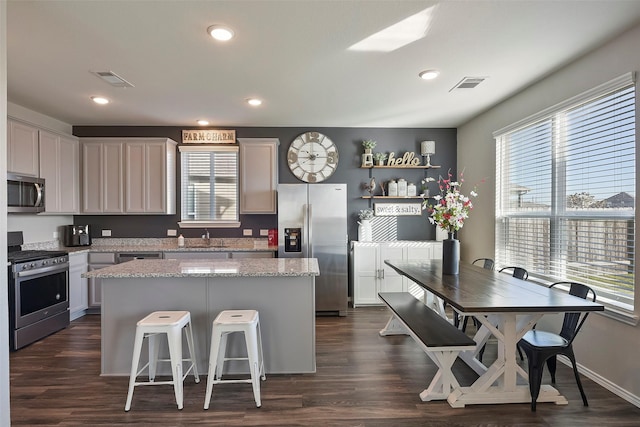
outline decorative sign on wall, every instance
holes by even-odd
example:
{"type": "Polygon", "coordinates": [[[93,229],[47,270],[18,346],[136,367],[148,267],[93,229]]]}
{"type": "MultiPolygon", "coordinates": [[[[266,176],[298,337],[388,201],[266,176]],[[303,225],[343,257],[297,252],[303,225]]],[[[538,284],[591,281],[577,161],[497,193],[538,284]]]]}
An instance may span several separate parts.
{"type": "Polygon", "coordinates": [[[232,144],[236,143],[236,135],[235,130],[214,130],[210,129],[206,130],[201,129],[197,130],[182,130],[182,143],[199,143],[232,144]]]}
{"type": "Polygon", "coordinates": [[[396,158],[394,152],[390,152],[388,158],[387,162],[387,166],[394,166],[398,167],[407,166],[419,166],[421,162],[419,156],[418,158],[414,152],[405,152],[403,156],[396,158]]]}
{"type": "Polygon", "coordinates": [[[422,203],[374,203],[374,212],[375,216],[418,216],[422,214],[422,203]]]}

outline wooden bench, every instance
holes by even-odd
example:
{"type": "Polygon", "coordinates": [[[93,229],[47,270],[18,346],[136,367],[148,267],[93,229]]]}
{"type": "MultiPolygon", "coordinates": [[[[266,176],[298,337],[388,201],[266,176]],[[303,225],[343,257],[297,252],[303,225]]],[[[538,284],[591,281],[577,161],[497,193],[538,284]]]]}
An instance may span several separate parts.
{"type": "Polygon", "coordinates": [[[444,318],[407,292],[384,292],[377,295],[393,313],[385,328],[379,332],[381,336],[396,335],[402,334],[411,336],[439,368],[428,388],[420,393],[421,400],[426,401],[447,399],[452,392],[461,387],[450,369],[461,351],[475,350],[476,342],[444,318]]]}

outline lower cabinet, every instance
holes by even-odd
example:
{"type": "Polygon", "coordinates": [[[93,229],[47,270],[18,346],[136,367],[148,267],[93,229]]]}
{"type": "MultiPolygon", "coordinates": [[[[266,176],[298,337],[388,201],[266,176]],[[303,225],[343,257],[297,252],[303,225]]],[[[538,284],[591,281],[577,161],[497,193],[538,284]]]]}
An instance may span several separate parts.
{"type": "MultiPolygon", "coordinates": [[[[110,253],[96,252],[94,253],[89,253],[88,260],[88,270],[91,271],[107,267],[116,264],[116,253],[110,253]]],[[[93,312],[100,311],[102,294],[101,289],[101,279],[89,279],[88,308],[93,312]]]]}
{"type": "Polygon", "coordinates": [[[81,253],[69,253],[69,297],[70,319],[74,320],[84,315],[88,307],[88,279],[80,276],[88,271],[88,252],[81,253]]]}
{"type": "Polygon", "coordinates": [[[419,259],[421,260],[441,258],[441,242],[429,241],[398,241],[396,242],[354,242],[352,256],[354,290],[353,295],[353,303],[354,307],[366,305],[381,305],[382,303],[378,298],[378,292],[410,292],[419,297],[422,293],[421,288],[406,277],[398,274],[390,267],[383,262],[388,259],[401,260],[419,259]]]}

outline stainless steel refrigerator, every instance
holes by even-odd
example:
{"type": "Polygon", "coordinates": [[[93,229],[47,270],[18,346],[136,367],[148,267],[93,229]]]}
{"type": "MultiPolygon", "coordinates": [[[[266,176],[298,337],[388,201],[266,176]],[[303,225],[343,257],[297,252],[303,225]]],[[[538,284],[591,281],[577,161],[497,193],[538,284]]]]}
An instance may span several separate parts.
{"type": "Polygon", "coordinates": [[[348,246],[347,223],[347,184],[279,184],[278,189],[278,256],[282,258],[290,257],[299,258],[318,258],[320,275],[316,276],[315,285],[316,290],[315,304],[317,313],[334,313],[342,316],[346,315],[348,302],[347,250],[348,246]]]}

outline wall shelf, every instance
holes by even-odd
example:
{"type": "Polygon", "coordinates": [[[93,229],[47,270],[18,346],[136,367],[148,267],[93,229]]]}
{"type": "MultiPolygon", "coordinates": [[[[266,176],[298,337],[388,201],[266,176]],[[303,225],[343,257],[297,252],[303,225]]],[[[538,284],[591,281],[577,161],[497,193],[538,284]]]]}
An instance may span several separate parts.
{"type": "Polygon", "coordinates": [[[363,199],[418,199],[423,200],[423,197],[419,196],[362,196],[363,199]]]}
{"type": "Polygon", "coordinates": [[[373,165],[375,166],[360,166],[360,168],[369,169],[384,169],[382,168],[391,169],[437,169],[442,167],[440,166],[433,165],[427,166],[423,165],[415,166],[400,166],[402,165],[394,166],[390,166],[382,165],[384,166],[377,165],[373,165]]]}

